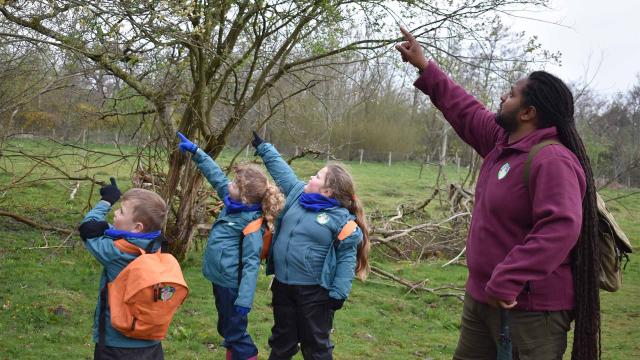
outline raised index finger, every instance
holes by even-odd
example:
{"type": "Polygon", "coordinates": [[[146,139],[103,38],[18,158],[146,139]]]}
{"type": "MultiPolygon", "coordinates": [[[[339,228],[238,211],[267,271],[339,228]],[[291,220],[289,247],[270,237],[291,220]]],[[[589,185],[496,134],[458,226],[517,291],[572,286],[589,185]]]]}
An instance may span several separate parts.
{"type": "Polygon", "coordinates": [[[177,132],[177,134],[182,141],[185,142],[189,140],[181,133],[181,132],[177,132]]]}
{"type": "Polygon", "coordinates": [[[417,41],[416,40],[414,36],[406,29],[402,26],[401,25],[400,29],[406,41],[413,43],[417,41]]]}
{"type": "Polygon", "coordinates": [[[114,177],[110,177],[110,181],[111,185],[115,186],[117,187],[115,178],[114,177]]]}

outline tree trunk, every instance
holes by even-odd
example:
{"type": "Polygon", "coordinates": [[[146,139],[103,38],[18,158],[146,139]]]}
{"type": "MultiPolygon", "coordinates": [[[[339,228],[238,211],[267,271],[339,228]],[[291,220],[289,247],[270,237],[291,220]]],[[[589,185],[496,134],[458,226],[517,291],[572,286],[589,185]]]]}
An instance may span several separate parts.
{"type": "Polygon", "coordinates": [[[165,191],[167,202],[171,204],[168,222],[166,226],[165,235],[169,243],[169,250],[180,262],[184,260],[193,238],[194,232],[199,221],[195,215],[197,210],[201,205],[203,199],[199,196],[203,178],[196,167],[190,164],[184,164],[188,156],[183,155],[178,151],[174,151],[171,155],[171,164],[168,175],[168,179],[165,191]],[[172,199],[179,199],[177,210],[172,213],[174,208],[172,199]]]}
{"type": "Polygon", "coordinates": [[[446,124],[443,130],[443,135],[441,151],[439,164],[442,166],[446,166],[447,147],[448,133],[449,128],[446,124]]]}
{"type": "MultiPolygon", "coordinates": [[[[166,201],[170,212],[168,216],[165,235],[169,243],[169,250],[181,263],[184,259],[191,243],[198,222],[195,215],[196,211],[202,202],[198,195],[202,185],[202,177],[200,173],[190,160],[191,154],[182,154],[175,146],[169,156],[169,168],[164,189],[161,194],[166,201]],[[174,205],[175,201],[179,204],[176,210],[174,205]]],[[[181,124],[185,124],[189,127],[181,126],[180,130],[188,137],[194,139],[194,127],[201,122],[203,113],[202,100],[204,90],[203,86],[196,86],[191,95],[189,103],[181,119],[181,124]]],[[[165,125],[171,124],[168,119],[164,119],[165,125]]],[[[168,147],[172,146],[176,142],[169,142],[168,147]]],[[[160,114],[167,114],[163,110],[160,114]]]]}

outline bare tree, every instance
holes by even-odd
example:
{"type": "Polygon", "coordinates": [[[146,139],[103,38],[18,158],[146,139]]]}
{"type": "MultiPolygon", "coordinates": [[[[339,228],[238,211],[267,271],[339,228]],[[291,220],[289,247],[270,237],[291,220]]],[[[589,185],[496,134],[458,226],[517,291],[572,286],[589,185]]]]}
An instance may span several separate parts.
{"type": "Polygon", "coordinates": [[[457,0],[442,4],[429,1],[346,1],[213,1],[199,0],[184,2],[160,1],[85,1],[70,0],[50,2],[32,1],[1,1],[0,10],[5,19],[0,25],[0,35],[14,40],[57,47],[97,66],[142,96],[154,111],[156,131],[161,135],[169,162],[168,172],[161,182],[161,193],[171,206],[173,216],[167,226],[166,235],[172,242],[172,252],[181,260],[188,249],[196,223],[194,213],[201,200],[198,195],[202,180],[184,156],[174,149],[174,133],[179,131],[196,140],[203,149],[215,158],[222,150],[230,134],[264,96],[274,97],[272,112],[286,100],[317,83],[300,81],[296,74],[314,68],[351,61],[347,55],[386,47],[399,39],[384,36],[389,24],[380,20],[396,11],[420,19],[420,25],[411,29],[418,35],[431,34],[444,25],[454,32],[473,33],[483,15],[496,10],[505,11],[522,4],[545,5],[547,0],[457,0]],[[350,31],[365,23],[373,29],[371,38],[354,37],[350,31]],[[286,79],[292,84],[286,93],[274,93],[275,85],[286,79]]]}

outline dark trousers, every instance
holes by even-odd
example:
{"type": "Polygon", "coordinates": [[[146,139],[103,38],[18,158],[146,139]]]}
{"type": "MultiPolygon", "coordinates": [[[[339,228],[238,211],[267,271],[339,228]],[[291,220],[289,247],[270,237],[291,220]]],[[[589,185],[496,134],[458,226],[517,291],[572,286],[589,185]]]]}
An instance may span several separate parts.
{"type": "Polygon", "coordinates": [[[123,348],[106,346],[101,349],[100,350],[98,344],[95,345],[94,352],[94,360],[163,360],[164,358],[161,343],[149,347],[137,348],[123,348]]]}
{"type": "Polygon", "coordinates": [[[332,351],[334,346],[329,339],[333,321],[333,311],[328,308],[329,295],[327,290],[318,285],[286,285],[274,279],[272,286],[272,299],[274,323],[269,341],[271,349],[269,360],[289,360],[299,351],[298,344],[300,344],[304,360],[321,360],[332,359],[332,351]]]}
{"type": "Polygon", "coordinates": [[[237,313],[234,308],[234,303],[238,296],[238,289],[224,287],[213,284],[213,291],[218,317],[217,328],[218,332],[224,339],[223,346],[230,350],[232,355],[232,360],[245,360],[257,355],[258,350],[247,331],[248,317],[237,313]]]}
{"type": "MultiPolygon", "coordinates": [[[[561,360],[566,349],[567,343],[567,333],[570,329],[572,311],[547,311],[535,312],[531,311],[509,310],[513,360],[534,360],[538,359],[551,360],[561,360]]],[[[491,360],[496,359],[500,325],[500,310],[474,300],[470,295],[466,293],[463,308],[460,337],[453,359],[458,360],[491,360]]]]}

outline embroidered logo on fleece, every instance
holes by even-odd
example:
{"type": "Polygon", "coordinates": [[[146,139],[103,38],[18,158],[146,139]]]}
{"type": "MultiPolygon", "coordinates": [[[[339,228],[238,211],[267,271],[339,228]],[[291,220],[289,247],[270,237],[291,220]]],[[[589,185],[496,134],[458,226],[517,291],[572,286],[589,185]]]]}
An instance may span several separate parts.
{"type": "Polygon", "coordinates": [[[327,213],[323,212],[317,215],[316,220],[319,224],[325,224],[329,221],[329,217],[327,213]]]}
{"type": "Polygon", "coordinates": [[[510,165],[509,163],[505,163],[500,169],[498,173],[498,179],[500,180],[504,178],[506,176],[510,169],[510,165]]]}

